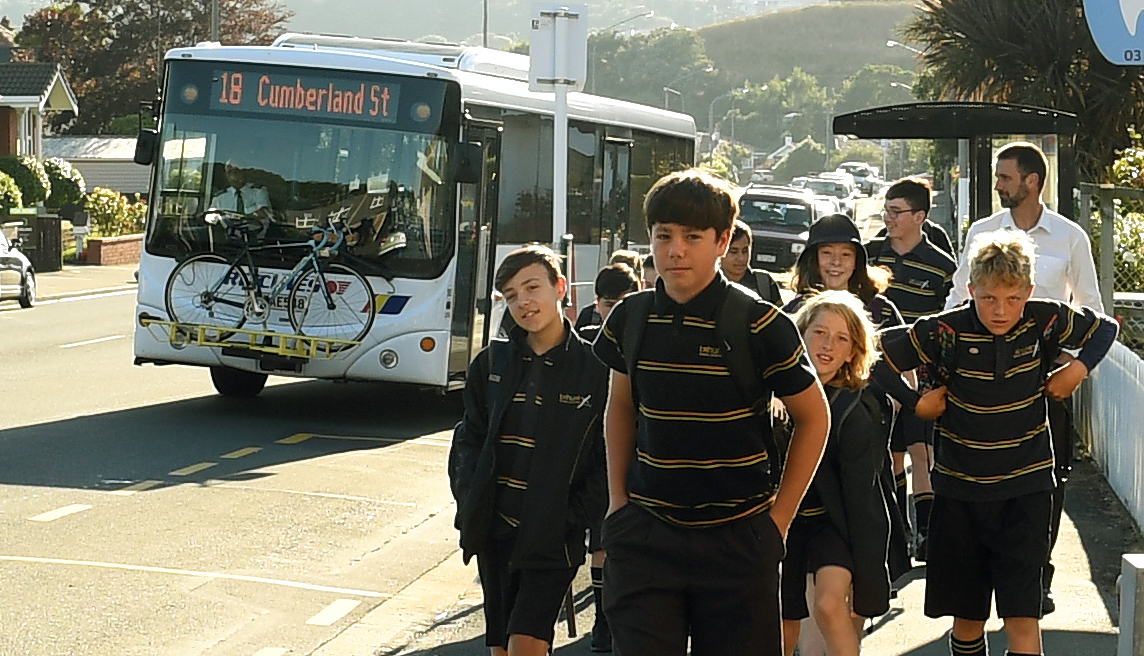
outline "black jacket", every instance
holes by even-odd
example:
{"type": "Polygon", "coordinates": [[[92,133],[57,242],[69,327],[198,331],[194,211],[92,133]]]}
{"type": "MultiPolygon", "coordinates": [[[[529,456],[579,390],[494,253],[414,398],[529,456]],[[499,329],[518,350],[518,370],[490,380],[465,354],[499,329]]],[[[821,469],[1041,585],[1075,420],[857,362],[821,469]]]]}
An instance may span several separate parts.
{"type": "Polygon", "coordinates": [[[841,419],[841,424],[832,428],[825,453],[814,482],[828,517],[849,546],[854,565],[853,578],[853,606],[856,613],[865,617],[879,617],[888,611],[892,580],[909,568],[908,558],[903,562],[904,549],[891,548],[893,532],[900,541],[903,534],[893,530],[897,508],[893,498],[892,472],[887,485],[886,475],[890,467],[889,444],[889,413],[879,395],[869,389],[858,392],[834,388],[829,391],[832,417],[841,419]]]}
{"type": "MultiPolygon", "coordinates": [[[[510,569],[555,569],[575,567],[583,562],[585,553],[584,530],[601,520],[608,504],[602,423],[607,393],[607,370],[566,320],[566,335],[559,369],[543,380],[540,395],[543,401],[539,423],[541,429],[531,461],[526,504],[509,562],[510,569]]],[[[498,340],[480,352],[469,367],[464,397],[465,415],[455,430],[449,458],[449,473],[453,495],[458,505],[456,520],[465,561],[486,549],[495,521],[497,449],[501,425],[512,396],[519,387],[525,368],[520,345],[523,330],[514,326],[516,340],[498,340]],[[490,352],[499,362],[490,368],[490,352]]]]}

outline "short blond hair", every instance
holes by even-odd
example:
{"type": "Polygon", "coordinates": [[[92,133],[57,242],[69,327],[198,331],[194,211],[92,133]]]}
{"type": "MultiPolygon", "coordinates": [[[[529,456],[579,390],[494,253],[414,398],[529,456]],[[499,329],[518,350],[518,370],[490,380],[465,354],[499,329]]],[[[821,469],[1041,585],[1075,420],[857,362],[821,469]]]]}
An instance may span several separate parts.
{"type": "Polygon", "coordinates": [[[969,284],[977,287],[984,283],[991,283],[1022,287],[1035,285],[1035,243],[1024,231],[1003,229],[979,235],[974,238],[969,251],[969,284]]]}
{"type": "Polygon", "coordinates": [[[846,323],[851,340],[854,357],[840,368],[834,378],[840,382],[839,386],[851,390],[860,390],[866,386],[870,376],[871,370],[878,357],[878,353],[875,338],[875,328],[865,308],[859,298],[850,292],[838,290],[832,290],[811,295],[794,316],[794,321],[800,333],[804,335],[812,323],[824,312],[832,312],[842,317],[846,323]]]}

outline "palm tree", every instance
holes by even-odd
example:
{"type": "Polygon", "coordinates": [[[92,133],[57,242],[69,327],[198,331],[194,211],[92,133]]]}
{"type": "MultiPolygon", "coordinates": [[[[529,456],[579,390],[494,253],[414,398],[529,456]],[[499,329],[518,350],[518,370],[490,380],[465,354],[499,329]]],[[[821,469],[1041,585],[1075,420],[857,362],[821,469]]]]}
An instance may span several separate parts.
{"type": "Polygon", "coordinates": [[[925,76],[940,99],[996,101],[1047,107],[1077,114],[1079,123],[1076,145],[1078,166],[1083,180],[1108,180],[1116,151],[1129,145],[1128,126],[1144,124],[1144,67],[1112,65],[1101,56],[1088,29],[1080,0],[922,0],[918,13],[907,25],[904,37],[922,46],[921,60],[927,68],[925,76]]]}

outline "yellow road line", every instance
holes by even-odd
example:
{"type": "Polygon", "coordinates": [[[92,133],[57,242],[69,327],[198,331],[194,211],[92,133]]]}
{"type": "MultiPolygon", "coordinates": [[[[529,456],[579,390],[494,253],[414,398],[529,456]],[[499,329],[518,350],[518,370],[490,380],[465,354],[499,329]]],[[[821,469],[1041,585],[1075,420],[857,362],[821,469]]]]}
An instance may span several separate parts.
{"type": "Polygon", "coordinates": [[[316,436],[314,434],[306,433],[300,433],[275,441],[279,444],[297,444],[316,436]]]}
{"type": "Polygon", "coordinates": [[[162,481],[156,480],[145,480],[115,491],[111,491],[110,494],[123,496],[127,496],[156,487],[162,484],[162,481]]]}
{"type": "Polygon", "coordinates": [[[79,512],[92,508],[92,505],[80,504],[73,504],[29,518],[31,521],[44,522],[48,522],[79,512]]]}
{"type": "Polygon", "coordinates": [[[217,465],[217,463],[211,462],[201,462],[199,463],[169,472],[169,475],[174,476],[187,476],[208,469],[217,465]]]}
{"type": "Polygon", "coordinates": [[[345,599],[339,599],[328,606],[320,612],[304,622],[308,625],[325,626],[329,626],[341,619],[361,604],[361,600],[345,599]]]}
{"type": "Polygon", "coordinates": [[[228,459],[235,459],[256,453],[262,450],[261,447],[247,447],[245,448],[239,449],[223,455],[219,458],[228,459]]]}

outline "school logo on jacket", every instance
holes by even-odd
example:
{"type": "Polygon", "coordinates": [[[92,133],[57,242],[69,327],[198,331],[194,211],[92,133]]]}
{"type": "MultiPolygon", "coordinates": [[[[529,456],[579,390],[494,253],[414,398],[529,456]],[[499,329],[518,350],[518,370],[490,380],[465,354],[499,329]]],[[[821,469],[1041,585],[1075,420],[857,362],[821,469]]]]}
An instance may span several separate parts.
{"type": "Polygon", "coordinates": [[[720,349],[716,346],[711,346],[699,345],[699,356],[716,358],[720,357],[720,349]]]}
{"type": "Polygon", "coordinates": [[[590,402],[591,398],[591,394],[581,396],[581,395],[562,394],[558,397],[559,402],[563,404],[575,405],[578,409],[587,408],[591,408],[590,402]]]}

